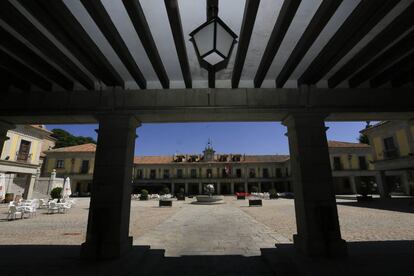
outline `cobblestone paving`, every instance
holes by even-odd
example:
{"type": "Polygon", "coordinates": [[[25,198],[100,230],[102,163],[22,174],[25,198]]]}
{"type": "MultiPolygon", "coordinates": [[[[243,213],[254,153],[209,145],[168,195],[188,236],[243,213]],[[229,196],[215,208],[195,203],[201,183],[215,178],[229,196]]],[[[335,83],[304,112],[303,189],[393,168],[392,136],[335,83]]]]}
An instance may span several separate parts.
{"type": "MultiPolygon", "coordinates": [[[[263,201],[263,207],[248,207],[248,201],[238,201],[231,197],[226,197],[226,204],[211,206],[204,206],[190,204],[191,199],[181,202],[174,201],[172,208],[158,208],[158,201],[132,201],[131,206],[130,235],[134,236],[134,243],[150,245],[154,248],[167,249],[167,255],[173,256],[187,254],[241,254],[246,256],[259,254],[259,249],[273,247],[276,242],[291,242],[292,236],[296,231],[295,214],[293,200],[281,199],[263,201]]],[[[359,204],[351,200],[338,200],[338,208],[342,237],[348,241],[381,241],[414,240],[414,205],[410,205],[408,201],[393,200],[388,203],[372,202],[374,203],[359,204]]],[[[0,205],[0,244],[41,244],[56,245],[60,244],[79,245],[84,241],[85,237],[89,203],[89,198],[77,199],[77,205],[66,214],[47,215],[44,210],[39,210],[37,216],[29,219],[7,221],[7,205],[0,205]]]]}
{"type": "MultiPolygon", "coordinates": [[[[358,203],[354,200],[342,200],[337,200],[338,213],[342,236],[346,241],[380,241],[403,240],[414,240],[414,206],[409,199],[395,199],[384,203],[379,201],[367,203],[358,203]]],[[[265,224],[278,233],[291,241],[293,235],[296,231],[295,213],[293,200],[281,199],[263,201],[263,208],[240,208],[245,212],[257,220],[265,224]]],[[[230,202],[235,205],[241,205],[236,201],[230,202]]]]}
{"type": "Polygon", "coordinates": [[[188,207],[181,210],[174,215],[159,225],[153,230],[145,235],[135,240],[134,244],[141,245],[149,245],[154,249],[166,249],[166,256],[199,255],[236,255],[253,256],[260,255],[260,248],[274,248],[274,244],[279,242],[283,243],[288,242],[288,240],[260,222],[258,222],[235,206],[231,204],[209,205],[196,205],[188,203],[188,207]]]}

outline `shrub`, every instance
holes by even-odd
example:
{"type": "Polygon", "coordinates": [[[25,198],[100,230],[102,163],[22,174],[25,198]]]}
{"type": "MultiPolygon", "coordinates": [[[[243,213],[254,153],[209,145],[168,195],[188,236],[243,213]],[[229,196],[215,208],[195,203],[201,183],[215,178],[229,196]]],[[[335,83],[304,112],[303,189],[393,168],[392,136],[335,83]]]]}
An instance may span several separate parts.
{"type": "Polygon", "coordinates": [[[148,200],[148,191],[144,189],[142,190],[141,191],[140,200],[148,200]]]}
{"type": "Polygon", "coordinates": [[[61,193],[63,188],[61,187],[56,187],[52,189],[50,194],[53,200],[54,199],[60,199],[61,197],[61,193]]]}
{"type": "Polygon", "coordinates": [[[179,194],[182,195],[186,194],[185,193],[185,189],[184,188],[180,188],[179,190],[179,194]]]}
{"type": "Polygon", "coordinates": [[[163,189],[162,189],[160,194],[163,195],[171,193],[170,192],[169,188],[167,187],[163,187],[163,189]]]}
{"type": "Polygon", "coordinates": [[[253,193],[257,193],[259,190],[257,186],[253,186],[251,189],[252,194],[253,193]]]}
{"type": "Polygon", "coordinates": [[[278,195],[276,189],[273,188],[269,190],[269,195],[270,199],[274,199],[278,198],[278,195]]]}

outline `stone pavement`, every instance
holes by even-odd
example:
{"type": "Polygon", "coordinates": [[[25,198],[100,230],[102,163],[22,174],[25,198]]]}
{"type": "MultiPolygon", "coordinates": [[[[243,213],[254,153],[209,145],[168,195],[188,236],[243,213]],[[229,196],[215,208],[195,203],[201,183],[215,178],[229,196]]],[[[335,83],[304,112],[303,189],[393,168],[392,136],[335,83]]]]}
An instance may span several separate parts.
{"type": "Polygon", "coordinates": [[[172,216],[144,235],[134,240],[134,245],[150,245],[151,249],[166,249],[166,256],[203,255],[229,255],[260,256],[260,248],[274,248],[276,243],[287,243],[289,240],[273,231],[268,227],[257,221],[235,206],[226,203],[218,205],[193,205],[183,208],[172,216]]]}

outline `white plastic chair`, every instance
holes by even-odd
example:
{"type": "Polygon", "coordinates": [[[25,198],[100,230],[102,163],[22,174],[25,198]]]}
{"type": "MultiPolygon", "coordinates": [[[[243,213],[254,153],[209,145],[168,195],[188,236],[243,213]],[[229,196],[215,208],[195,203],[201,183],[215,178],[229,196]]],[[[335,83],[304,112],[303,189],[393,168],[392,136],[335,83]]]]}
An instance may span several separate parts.
{"type": "Polygon", "coordinates": [[[57,212],[55,211],[59,212],[59,208],[55,202],[53,201],[52,201],[49,203],[48,212],[46,213],[51,214],[57,212]]]}
{"type": "Polygon", "coordinates": [[[23,212],[19,211],[15,205],[10,205],[12,206],[9,206],[8,216],[7,219],[11,220],[11,219],[15,220],[17,216],[20,216],[21,220],[23,217],[23,212]]]}
{"type": "Polygon", "coordinates": [[[71,204],[70,203],[66,203],[59,206],[59,212],[64,213],[65,213],[71,208],[71,204]]]}

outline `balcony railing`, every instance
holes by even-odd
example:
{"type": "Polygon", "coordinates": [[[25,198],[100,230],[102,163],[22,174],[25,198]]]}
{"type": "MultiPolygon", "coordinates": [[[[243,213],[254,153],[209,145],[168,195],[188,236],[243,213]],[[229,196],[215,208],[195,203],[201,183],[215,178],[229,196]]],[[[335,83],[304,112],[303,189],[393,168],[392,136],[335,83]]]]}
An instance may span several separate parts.
{"type": "Polygon", "coordinates": [[[392,149],[384,150],[384,157],[387,159],[395,158],[399,157],[399,153],[397,148],[392,149]]]}
{"type": "Polygon", "coordinates": [[[23,162],[28,163],[30,161],[32,154],[27,153],[23,152],[17,152],[16,155],[16,161],[19,162],[23,162]]]}

